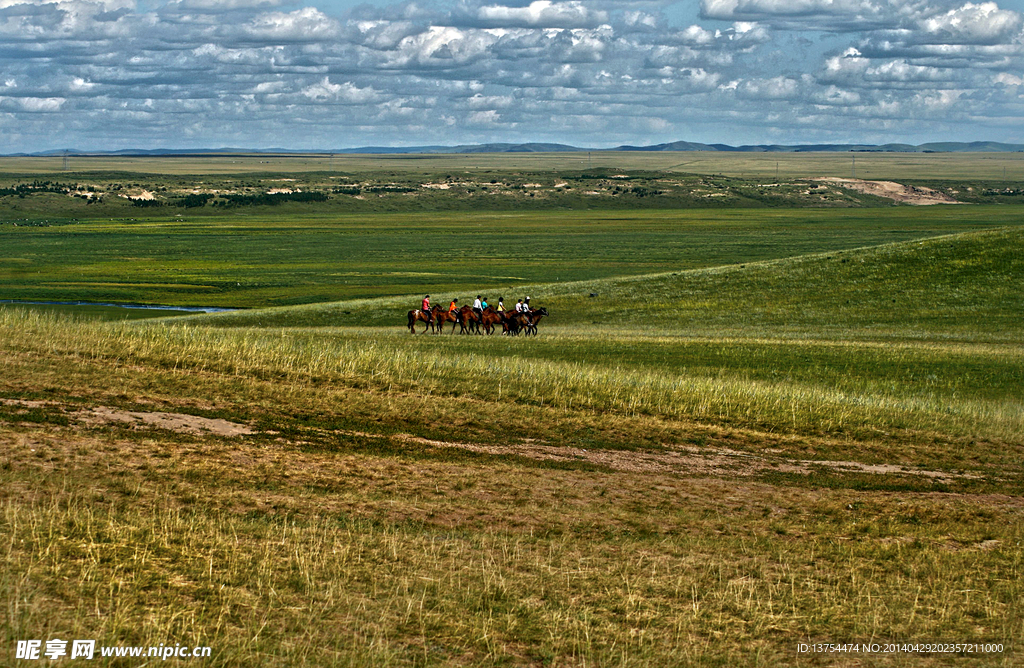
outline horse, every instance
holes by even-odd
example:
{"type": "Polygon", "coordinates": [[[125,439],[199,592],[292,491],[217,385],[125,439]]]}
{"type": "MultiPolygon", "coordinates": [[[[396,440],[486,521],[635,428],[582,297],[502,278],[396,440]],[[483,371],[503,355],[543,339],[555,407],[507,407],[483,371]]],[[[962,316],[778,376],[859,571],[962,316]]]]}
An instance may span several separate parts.
{"type": "Polygon", "coordinates": [[[444,323],[449,321],[453,322],[452,333],[454,333],[456,323],[458,319],[457,312],[450,312],[445,310],[440,306],[435,306],[431,313],[434,319],[434,321],[431,326],[436,334],[442,334],[444,323]]]}
{"type": "Polygon", "coordinates": [[[514,336],[519,334],[527,325],[528,321],[528,316],[526,312],[518,311],[509,311],[505,313],[505,320],[503,324],[503,333],[514,336]]]}
{"type": "MultiPolygon", "coordinates": [[[[464,305],[458,312],[458,317],[457,322],[461,327],[460,334],[474,331],[480,335],[480,316],[468,305],[464,305]]],[[[454,324],[453,329],[454,332],[454,324]]]]}
{"type": "Polygon", "coordinates": [[[527,314],[526,335],[537,334],[537,323],[544,317],[549,315],[548,311],[543,307],[531,310],[527,314]]]}
{"type": "Polygon", "coordinates": [[[408,311],[408,326],[412,334],[415,334],[415,324],[420,321],[425,322],[427,326],[421,333],[427,333],[425,332],[433,326],[433,317],[431,313],[417,309],[408,311]]]}
{"type": "Polygon", "coordinates": [[[488,306],[488,308],[483,311],[482,322],[484,329],[488,335],[493,334],[494,326],[501,322],[504,330],[505,317],[505,313],[497,310],[493,306],[488,306]]]}

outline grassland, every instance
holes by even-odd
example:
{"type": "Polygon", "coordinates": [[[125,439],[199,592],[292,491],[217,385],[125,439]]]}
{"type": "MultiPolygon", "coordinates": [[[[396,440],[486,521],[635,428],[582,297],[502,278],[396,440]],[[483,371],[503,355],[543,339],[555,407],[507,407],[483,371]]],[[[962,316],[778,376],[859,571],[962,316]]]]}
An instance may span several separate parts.
{"type": "MultiPolygon", "coordinates": [[[[499,171],[552,172],[597,169],[620,170],[647,170],[747,178],[770,179],[778,175],[784,178],[850,177],[892,180],[962,180],[965,175],[981,180],[1019,182],[1024,180],[1024,153],[757,153],[695,152],[592,152],[585,153],[455,154],[423,155],[330,155],[316,154],[282,155],[225,155],[174,157],[71,157],[69,166],[70,173],[119,172],[129,174],[188,175],[201,174],[214,175],[327,172],[364,174],[378,172],[433,175],[455,172],[499,171]]],[[[0,173],[30,175],[61,173],[63,157],[0,158],[0,173]]]]}
{"type": "Polygon", "coordinates": [[[530,213],[492,212],[332,215],[260,210],[244,216],[137,221],[97,220],[50,226],[0,225],[0,279],[5,299],[110,301],[200,306],[255,307],[422,293],[458,295],[465,299],[482,291],[520,293],[529,285],[552,282],[566,283],[781,258],[1019,223],[1018,209],[1010,206],[930,208],[898,207],[822,211],[815,209],[763,209],[530,213]]]}
{"type": "Polygon", "coordinates": [[[465,212],[332,216],[299,208],[229,212],[188,220],[82,221],[74,225],[0,227],[2,285],[23,295],[88,295],[121,295],[127,301],[247,305],[245,311],[134,322],[102,322],[26,307],[0,306],[0,541],[1,656],[23,638],[98,638],[101,644],[212,646],[214,666],[613,666],[1020,665],[1024,551],[1024,233],[1014,206],[558,212],[465,212]],[[524,295],[552,312],[535,337],[409,335],[403,316],[425,289],[443,300],[480,285],[524,295]],[[1005,650],[988,654],[798,655],[798,642],[996,642],[1005,650]],[[424,256],[459,257],[432,276],[400,274],[396,267],[424,256]]]}

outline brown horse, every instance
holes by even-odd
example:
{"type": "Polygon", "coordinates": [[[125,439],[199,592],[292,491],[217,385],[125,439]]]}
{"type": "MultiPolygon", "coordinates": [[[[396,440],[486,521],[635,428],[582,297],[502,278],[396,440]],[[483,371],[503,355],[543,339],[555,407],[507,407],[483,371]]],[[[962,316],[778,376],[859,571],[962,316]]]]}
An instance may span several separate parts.
{"type": "Polygon", "coordinates": [[[542,307],[541,308],[533,309],[526,313],[527,323],[525,327],[525,334],[528,335],[532,334],[537,335],[537,325],[542,318],[549,315],[547,309],[542,307]]]}
{"type": "Polygon", "coordinates": [[[431,313],[416,309],[408,312],[408,327],[411,333],[415,334],[415,326],[417,322],[422,321],[427,325],[421,334],[424,333],[433,326],[433,317],[431,313]]]}
{"type": "MultiPolygon", "coordinates": [[[[458,312],[458,317],[457,322],[461,327],[460,334],[470,332],[474,332],[480,335],[480,316],[468,305],[464,305],[458,312]]],[[[454,324],[453,329],[454,332],[454,324]]]]}
{"type": "Polygon", "coordinates": [[[503,323],[503,333],[510,335],[518,335],[527,325],[528,321],[528,317],[526,312],[509,311],[505,313],[505,319],[503,323]]]}
{"type": "Polygon", "coordinates": [[[492,334],[495,328],[499,323],[502,324],[504,330],[505,313],[497,310],[493,306],[488,306],[488,308],[483,311],[482,318],[482,323],[485,331],[488,335],[492,334]]]}
{"type": "Polygon", "coordinates": [[[457,321],[457,311],[450,312],[445,310],[440,306],[435,306],[432,310],[432,314],[434,321],[431,326],[436,334],[442,334],[444,323],[449,321],[453,323],[452,332],[453,334],[455,329],[455,324],[457,321]]]}

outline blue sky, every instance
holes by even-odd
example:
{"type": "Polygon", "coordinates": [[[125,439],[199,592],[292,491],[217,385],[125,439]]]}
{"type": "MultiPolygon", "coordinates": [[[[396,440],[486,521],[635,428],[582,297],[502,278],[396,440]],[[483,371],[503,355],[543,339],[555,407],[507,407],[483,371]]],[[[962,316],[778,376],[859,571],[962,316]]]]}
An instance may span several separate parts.
{"type": "Polygon", "coordinates": [[[683,140],[716,143],[908,142],[989,140],[1024,143],[1024,0],[977,2],[942,0],[702,0],[683,2],[640,0],[457,0],[453,2],[310,0],[61,0],[55,2],[0,0],[0,153],[54,149],[187,148],[231,146],[259,148],[327,149],[371,145],[406,145],[541,141],[599,147],[683,140]]]}

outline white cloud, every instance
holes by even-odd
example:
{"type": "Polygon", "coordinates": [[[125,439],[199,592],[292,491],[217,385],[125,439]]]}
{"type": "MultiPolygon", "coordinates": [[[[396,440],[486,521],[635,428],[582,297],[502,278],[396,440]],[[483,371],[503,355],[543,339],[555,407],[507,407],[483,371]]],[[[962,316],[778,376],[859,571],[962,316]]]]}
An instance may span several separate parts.
{"type": "Polygon", "coordinates": [[[218,12],[223,12],[241,9],[252,9],[270,7],[282,4],[282,0],[180,0],[178,4],[184,10],[192,10],[218,12]]]}
{"type": "Polygon", "coordinates": [[[846,31],[894,27],[916,6],[921,4],[920,0],[897,2],[893,0],[701,0],[702,17],[731,21],[760,21],[782,29],[803,29],[833,31],[846,31]]]}
{"type": "Polygon", "coordinates": [[[6,108],[11,104],[22,111],[31,113],[52,112],[58,111],[65,103],[65,98],[57,97],[50,97],[46,98],[38,97],[0,97],[0,104],[2,108],[6,108]]]}
{"type": "Polygon", "coordinates": [[[986,2],[981,4],[968,3],[945,13],[929,17],[919,21],[924,33],[920,38],[934,43],[949,44],[971,44],[988,45],[1002,43],[1021,33],[1022,16],[1015,11],[1001,10],[995,2],[986,2]]]}
{"type": "Polygon", "coordinates": [[[738,81],[730,84],[735,86],[739,95],[746,98],[758,100],[784,100],[797,98],[800,91],[800,81],[783,76],[779,76],[768,79],[754,79],[745,81],[740,85],[738,81]]]}
{"type": "Polygon", "coordinates": [[[262,41],[291,42],[312,42],[336,38],[340,32],[340,23],[313,7],[307,7],[289,13],[279,12],[270,12],[257,15],[248,24],[245,29],[248,35],[262,41]]]}
{"type": "Polygon", "coordinates": [[[496,126],[500,125],[501,117],[499,113],[495,110],[486,110],[484,111],[475,111],[469,114],[466,119],[468,124],[476,126],[496,126]]]}
{"type": "Polygon", "coordinates": [[[333,84],[327,76],[323,80],[305,87],[301,90],[301,94],[314,101],[334,101],[349,104],[364,104],[374,102],[378,97],[372,88],[359,88],[351,82],[345,82],[341,84],[333,84]]]}
{"type": "Polygon", "coordinates": [[[516,26],[520,27],[575,28],[595,27],[608,21],[608,15],[606,11],[589,9],[583,3],[576,0],[565,2],[553,2],[549,0],[535,0],[528,5],[521,7],[501,5],[490,5],[479,7],[476,14],[477,19],[488,25],[505,27],[516,26]]]}

